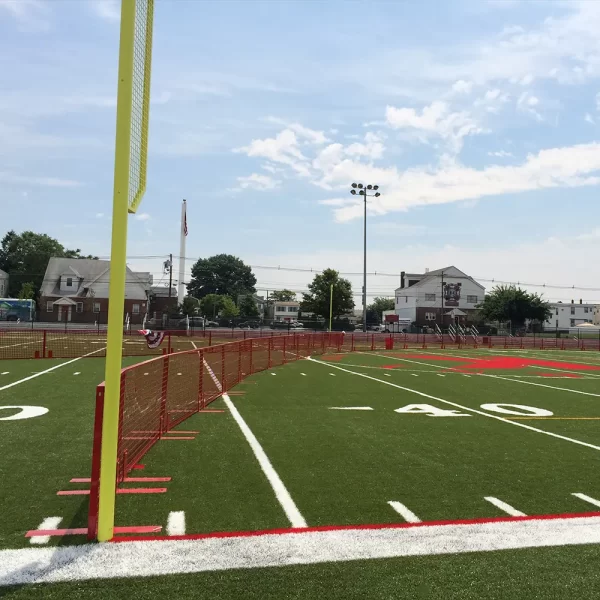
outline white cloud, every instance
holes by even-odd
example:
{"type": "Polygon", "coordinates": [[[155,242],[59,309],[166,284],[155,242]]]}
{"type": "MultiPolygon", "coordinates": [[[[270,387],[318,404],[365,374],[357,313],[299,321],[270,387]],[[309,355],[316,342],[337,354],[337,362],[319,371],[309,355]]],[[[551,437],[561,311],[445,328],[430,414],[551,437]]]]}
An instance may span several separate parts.
{"type": "Polygon", "coordinates": [[[386,110],[386,120],[388,125],[393,128],[415,133],[419,140],[425,142],[432,136],[437,136],[446,142],[451,152],[457,153],[461,150],[464,137],[484,132],[467,112],[450,112],[448,105],[441,101],[435,101],[424,107],[420,113],[412,108],[398,108],[387,105],[386,110]]]}
{"type": "Polygon", "coordinates": [[[289,122],[283,119],[277,117],[269,116],[264,119],[265,122],[283,126],[297,134],[297,137],[309,144],[316,144],[318,145],[326,143],[330,141],[325,135],[323,131],[315,130],[308,128],[297,122],[289,122]]]}
{"type": "Polygon", "coordinates": [[[310,175],[307,164],[307,160],[300,150],[296,134],[290,129],[285,129],[275,136],[275,138],[257,139],[253,140],[248,146],[234,149],[233,151],[237,153],[244,153],[251,157],[261,157],[269,159],[273,162],[287,165],[301,175],[306,176],[310,175]]]}
{"type": "Polygon", "coordinates": [[[584,119],[587,122],[591,124],[595,125],[595,121],[593,117],[588,113],[586,113],[584,119]]]}
{"type": "Polygon", "coordinates": [[[82,183],[78,181],[53,177],[23,176],[4,171],[0,171],[0,183],[14,184],[18,185],[22,184],[45,187],[70,188],[81,187],[82,183]]]}
{"type": "Polygon", "coordinates": [[[473,82],[467,81],[461,79],[455,82],[452,86],[452,91],[458,94],[468,94],[472,91],[473,87],[473,82]]]}
{"type": "Polygon", "coordinates": [[[542,116],[535,107],[539,106],[540,101],[537,97],[533,95],[528,92],[523,92],[519,97],[517,101],[517,109],[522,112],[529,114],[535,117],[539,121],[543,120],[542,116]]]}
{"type": "Polygon", "coordinates": [[[34,32],[38,32],[47,31],[50,27],[50,22],[48,18],[51,11],[48,4],[39,0],[0,0],[0,11],[4,10],[15,19],[21,31],[34,32]]]}
{"type": "MultiPolygon", "coordinates": [[[[323,182],[333,188],[342,188],[351,180],[371,181],[380,185],[381,197],[372,199],[369,204],[371,214],[382,215],[419,206],[460,202],[492,196],[552,188],[568,188],[600,184],[600,144],[592,143],[568,147],[547,149],[528,156],[523,164],[507,166],[492,165],[480,170],[464,166],[451,160],[441,165],[435,170],[420,167],[401,172],[395,167],[381,168],[346,160],[342,161],[324,175],[323,182]]],[[[335,218],[339,223],[361,217],[361,207],[350,201],[344,195],[334,211],[335,218]]],[[[339,200],[334,198],[327,201],[331,205],[333,200],[339,200]]]]}
{"type": "Polygon", "coordinates": [[[150,214],[146,213],[136,213],[134,216],[135,219],[139,221],[147,221],[151,219],[151,218],[150,214]]]}
{"type": "Polygon", "coordinates": [[[96,213],[95,217],[99,219],[100,219],[104,217],[104,213],[98,212],[100,213],[96,213]]]}
{"type": "Polygon", "coordinates": [[[513,157],[515,156],[511,153],[503,150],[499,151],[487,152],[488,156],[498,157],[503,158],[513,157]]]}
{"type": "Polygon", "coordinates": [[[91,4],[92,10],[98,16],[109,21],[116,22],[120,21],[121,12],[119,0],[93,0],[91,4]]]}
{"type": "Polygon", "coordinates": [[[239,186],[234,191],[240,191],[246,189],[253,189],[263,191],[271,190],[277,188],[281,182],[265,175],[254,173],[249,176],[243,177],[238,177],[237,179],[239,186]]]}

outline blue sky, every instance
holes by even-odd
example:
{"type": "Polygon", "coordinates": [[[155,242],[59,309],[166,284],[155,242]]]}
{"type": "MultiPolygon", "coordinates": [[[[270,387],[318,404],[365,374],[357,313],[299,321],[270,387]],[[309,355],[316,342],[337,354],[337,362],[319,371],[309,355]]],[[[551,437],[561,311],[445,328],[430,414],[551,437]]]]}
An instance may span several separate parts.
{"type": "MultiPolygon", "coordinates": [[[[250,265],[362,271],[362,208],[348,192],[351,181],[379,184],[383,196],[368,203],[369,271],[391,273],[423,271],[453,264],[477,278],[576,286],[575,290],[545,289],[546,298],[600,302],[600,292],[577,288],[600,288],[599,250],[600,116],[600,2],[475,1],[471,2],[214,2],[190,0],[156,0],[148,190],[138,214],[130,219],[128,254],[131,267],[161,276],[162,255],[178,254],[180,199],[188,198],[188,258],[224,252],[236,254],[250,265]]],[[[69,246],[103,256],[109,256],[119,21],[119,2],[107,0],[0,0],[0,228],[46,232],[69,246]]],[[[256,269],[260,289],[306,289],[310,273],[256,269]]],[[[369,295],[392,295],[399,282],[395,277],[369,276],[369,295]]],[[[360,277],[349,276],[360,294],[360,277]]]]}

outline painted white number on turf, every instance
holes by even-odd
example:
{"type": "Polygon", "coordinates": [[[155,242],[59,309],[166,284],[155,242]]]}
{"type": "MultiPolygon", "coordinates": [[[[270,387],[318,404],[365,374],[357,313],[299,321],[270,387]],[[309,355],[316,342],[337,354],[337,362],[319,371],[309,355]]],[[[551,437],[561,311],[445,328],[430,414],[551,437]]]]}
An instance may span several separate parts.
{"type": "Polygon", "coordinates": [[[0,416],[0,421],[13,420],[18,420],[31,418],[41,416],[48,413],[48,409],[43,407],[37,406],[0,406],[0,410],[6,409],[13,410],[18,410],[21,412],[8,416],[4,417],[0,416]]]}
{"type": "Polygon", "coordinates": [[[482,409],[503,414],[523,416],[552,416],[554,413],[548,410],[524,405],[500,403],[490,403],[486,404],[481,404],[482,409]]]}
{"type": "Polygon", "coordinates": [[[456,410],[451,410],[443,409],[427,404],[410,404],[394,410],[398,413],[420,414],[424,414],[430,417],[467,417],[472,416],[456,410]]]}

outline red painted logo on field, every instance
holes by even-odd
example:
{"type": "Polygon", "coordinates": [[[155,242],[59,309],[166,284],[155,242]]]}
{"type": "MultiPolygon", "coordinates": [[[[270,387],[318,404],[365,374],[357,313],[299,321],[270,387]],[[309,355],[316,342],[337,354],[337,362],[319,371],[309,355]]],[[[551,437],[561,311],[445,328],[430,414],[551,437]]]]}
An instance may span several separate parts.
{"type": "MultiPolygon", "coordinates": [[[[482,372],[494,370],[519,370],[530,367],[536,367],[556,369],[562,371],[600,371],[600,366],[555,361],[549,360],[511,356],[494,356],[479,358],[462,358],[451,356],[412,354],[401,356],[410,359],[416,359],[433,362],[445,362],[449,361],[461,363],[452,367],[446,367],[446,370],[462,372],[482,372]]],[[[540,373],[547,377],[571,377],[576,378],[581,376],[575,373],[540,373]]],[[[387,365],[382,368],[392,368],[387,365]]]]}

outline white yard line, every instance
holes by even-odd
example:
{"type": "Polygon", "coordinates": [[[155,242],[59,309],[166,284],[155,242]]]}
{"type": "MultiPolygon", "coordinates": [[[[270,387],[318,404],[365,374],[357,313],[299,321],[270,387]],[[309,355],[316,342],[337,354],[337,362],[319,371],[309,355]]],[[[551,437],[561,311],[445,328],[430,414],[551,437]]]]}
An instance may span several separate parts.
{"type": "Polygon", "coordinates": [[[307,359],[313,363],[319,364],[340,370],[350,374],[368,379],[374,381],[436,401],[453,406],[457,408],[506,423],[515,426],[552,437],[596,450],[600,451],[600,446],[598,446],[569,437],[539,429],[523,423],[512,421],[496,415],[494,415],[425,393],[414,389],[398,385],[389,381],[380,379],[361,373],[342,368],[342,367],[331,365],[312,358],[307,359]]]}
{"type": "Polygon", "coordinates": [[[595,506],[600,507],[600,501],[593,498],[585,494],[581,493],[573,493],[572,495],[578,498],[595,506]]]}
{"type": "Polygon", "coordinates": [[[174,511],[169,513],[167,525],[166,529],[167,535],[171,536],[180,535],[185,535],[186,531],[185,516],[185,511],[174,511]]]}
{"type": "MultiPolygon", "coordinates": [[[[270,484],[277,499],[293,528],[302,528],[307,527],[307,523],[302,515],[280,477],[272,465],[268,457],[257,439],[235,406],[228,394],[223,393],[222,398],[239,427],[251,448],[263,472],[270,484]]],[[[204,359],[204,364],[211,377],[217,386],[218,391],[223,390],[221,383],[208,363],[204,359]]]]}
{"type": "Polygon", "coordinates": [[[543,520],[520,520],[467,524],[434,525],[430,526],[417,525],[376,529],[358,529],[301,532],[287,535],[275,534],[175,541],[110,543],[49,548],[31,548],[0,551],[0,585],[18,585],[50,582],[156,576],[237,569],[272,567],[409,556],[442,555],[524,548],[569,546],[600,543],[600,516],[543,520]]]}
{"type": "Polygon", "coordinates": [[[7,389],[40,376],[47,373],[51,372],[57,369],[73,363],[93,354],[103,351],[106,348],[102,348],[86,354],[80,357],[61,363],[50,368],[17,381],[13,382],[2,387],[0,387],[0,391],[7,389]]]}
{"type": "MultiPolygon", "coordinates": [[[[34,344],[41,344],[43,343],[43,339],[41,337],[40,339],[28,342],[24,342],[10,345],[0,346],[0,349],[15,347],[34,344]]],[[[60,339],[65,339],[69,336],[65,336],[57,338],[52,338],[52,342],[60,339]]]]}
{"type": "Polygon", "coordinates": [[[195,342],[191,341],[192,346],[193,344],[194,349],[197,349],[197,344],[196,346],[195,342]]]}
{"type": "Polygon", "coordinates": [[[388,501],[388,504],[409,523],[418,523],[422,521],[409,509],[403,504],[399,502],[395,501],[388,501]]]}
{"type": "Polygon", "coordinates": [[[355,406],[353,407],[329,407],[330,410],[353,410],[364,411],[368,411],[375,410],[371,407],[365,406],[355,406]]]}
{"type": "Polygon", "coordinates": [[[600,394],[597,394],[589,392],[567,388],[558,387],[529,381],[524,381],[521,379],[515,379],[510,377],[504,376],[493,375],[484,373],[478,373],[479,376],[510,381],[519,383],[529,385],[562,391],[565,391],[582,395],[597,397],[600,397],[600,394]]]}
{"type": "Polygon", "coordinates": [[[524,513],[516,509],[510,505],[497,498],[493,497],[484,497],[484,499],[506,513],[511,516],[526,516],[524,513]]]}
{"type": "MultiPolygon", "coordinates": [[[[41,524],[36,528],[39,530],[50,530],[57,529],[60,524],[62,520],[62,517],[49,517],[44,519],[41,524]]],[[[35,536],[30,538],[30,543],[33,545],[42,545],[47,544],[50,540],[50,536],[35,536]]]]}

